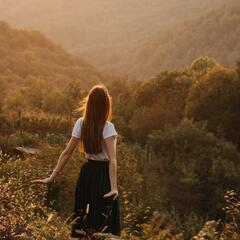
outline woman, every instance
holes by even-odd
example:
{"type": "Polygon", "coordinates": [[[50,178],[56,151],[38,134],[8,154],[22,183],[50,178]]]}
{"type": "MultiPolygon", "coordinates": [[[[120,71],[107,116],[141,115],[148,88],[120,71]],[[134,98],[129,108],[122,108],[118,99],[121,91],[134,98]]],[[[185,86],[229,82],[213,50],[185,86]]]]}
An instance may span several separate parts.
{"type": "Polygon", "coordinates": [[[120,235],[120,226],[119,203],[117,181],[117,168],[116,151],[117,133],[115,129],[114,124],[110,121],[112,117],[111,98],[106,87],[102,85],[95,85],[90,91],[87,96],[81,103],[79,110],[83,111],[83,116],[76,121],[73,129],[71,138],[66,147],[60,156],[57,164],[50,177],[43,179],[32,181],[35,183],[49,183],[55,180],[55,179],[64,167],[77,145],[80,143],[80,151],[84,153],[87,159],[82,166],[77,182],[75,194],[75,202],[73,218],[74,218],[74,223],[72,227],[71,237],[79,239],[81,230],[94,231],[99,231],[111,233],[116,235],[120,235]]]}

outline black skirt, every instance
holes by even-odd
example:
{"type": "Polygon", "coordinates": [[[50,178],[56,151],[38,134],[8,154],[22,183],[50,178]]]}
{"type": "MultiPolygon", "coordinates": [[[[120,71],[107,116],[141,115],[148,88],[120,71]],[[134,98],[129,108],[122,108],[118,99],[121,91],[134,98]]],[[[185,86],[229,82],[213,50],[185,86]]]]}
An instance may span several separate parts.
{"type": "Polygon", "coordinates": [[[103,195],[111,191],[109,172],[109,161],[104,161],[87,159],[87,160],[82,166],[79,175],[76,187],[75,196],[75,200],[73,218],[71,236],[73,238],[79,238],[86,233],[90,235],[95,232],[111,233],[115,235],[120,235],[120,221],[119,200],[118,196],[114,201],[112,197],[103,198],[103,195]]]}

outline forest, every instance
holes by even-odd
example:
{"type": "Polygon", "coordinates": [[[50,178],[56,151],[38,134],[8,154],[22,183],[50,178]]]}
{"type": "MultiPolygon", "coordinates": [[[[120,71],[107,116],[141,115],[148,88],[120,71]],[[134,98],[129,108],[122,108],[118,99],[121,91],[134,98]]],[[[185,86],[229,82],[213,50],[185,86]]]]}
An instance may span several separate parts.
{"type": "MultiPolygon", "coordinates": [[[[75,184],[80,168],[84,161],[84,156],[77,150],[57,181],[46,186],[38,186],[30,184],[31,179],[45,176],[50,173],[64,147],[69,140],[74,122],[79,116],[74,110],[93,84],[100,83],[107,86],[113,98],[113,121],[119,134],[117,155],[122,227],[121,239],[183,240],[188,239],[239,239],[240,225],[240,134],[240,67],[238,61],[231,67],[222,65],[215,59],[204,55],[198,57],[181,69],[159,71],[155,76],[140,82],[121,77],[117,78],[105,78],[99,70],[77,57],[72,56],[61,47],[54,44],[38,31],[26,31],[13,29],[5,22],[0,22],[0,29],[0,145],[1,149],[0,160],[0,217],[0,240],[28,239],[37,240],[68,239],[75,184]]],[[[90,234],[85,239],[119,239],[99,233],[95,238],[90,234]]]]}

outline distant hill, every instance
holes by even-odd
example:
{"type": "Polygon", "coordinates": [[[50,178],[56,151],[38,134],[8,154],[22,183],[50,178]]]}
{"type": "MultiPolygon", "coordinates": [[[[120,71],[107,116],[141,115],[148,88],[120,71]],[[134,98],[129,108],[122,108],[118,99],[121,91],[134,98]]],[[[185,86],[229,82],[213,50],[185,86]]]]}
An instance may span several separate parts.
{"type": "MultiPolygon", "coordinates": [[[[181,68],[191,63],[196,58],[202,55],[207,55],[212,57],[226,66],[235,66],[240,57],[240,43],[239,39],[240,35],[240,0],[228,0],[226,4],[219,8],[208,12],[200,17],[178,24],[174,27],[159,32],[153,36],[141,40],[130,46],[126,46],[123,48],[109,50],[104,59],[106,64],[102,68],[107,72],[115,74],[124,74],[139,79],[145,79],[157,74],[164,69],[172,69],[181,68]],[[117,53],[121,51],[121,54],[117,53]]],[[[105,55],[101,51],[98,56],[105,55]]]]}
{"type": "Polygon", "coordinates": [[[84,61],[68,53],[61,47],[56,45],[47,39],[44,35],[37,31],[26,31],[13,29],[5,22],[0,22],[0,80],[5,81],[9,83],[20,84],[25,82],[26,78],[32,77],[33,78],[39,78],[44,79],[47,81],[55,82],[61,85],[69,81],[75,80],[81,83],[82,87],[84,88],[94,83],[102,81],[102,77],[98,70],[84,61]]]}
{"type": "Polygon", "coordinates": [[[160,29],[167,28],[171,25],[195,17],[208,10],[216,7],[222,4],[225,0],[213,0],[209,1],[205,0],[200,1],[196,0],[186,0],[182,1],[176,0],[150,0],[103,0],[99,1],[95,0],[75,0],[71,1],[67,0],[43,0],[39,1],[33,0],[26,0],[22,1],[16,0],[0,0],[0,19],[7,21],[15,26],[40,30],[52,39],[62,45],[67,49],[72,50],[87,51],[87,48],[97,48],[109,46],[132,40],[137,40],[153,34],[160,29]]]}
{"type": "MultiPolygon", "coordinates": [[[[113,0],[70,0],[43,0],[39,1],[33,0],[0,0],[0,19],[5,20],[19,28],[36,29],[41,31],[54,41],[60,44],[68,51],[78,55],[109,73],[117,74],[134,73],[134,61],[130,67],[133,71],[120,66],[131,63],[125,57],[132,59],[140,55],[140,65],[143,55],[137,52],[143,47],[142,51],[146,54],[144,49],[145,45],[151,44],[151,41],[158,32],[164,32],[172,28],[178,24],[183,24],[185,21],[197,18],[204,14],[210,10],[220,7],[226,0],[186,0],[182,1],[178,0],[113,0]]],[[[163,38],[167,39],[167,36],[163,38]]]]}

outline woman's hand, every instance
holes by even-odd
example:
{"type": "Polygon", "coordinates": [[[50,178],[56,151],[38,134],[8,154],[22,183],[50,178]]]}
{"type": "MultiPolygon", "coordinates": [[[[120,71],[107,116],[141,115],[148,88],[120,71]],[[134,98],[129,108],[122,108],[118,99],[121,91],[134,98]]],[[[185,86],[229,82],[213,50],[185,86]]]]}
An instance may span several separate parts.
{"type": "Polygon", "coordinates": [[[113,198],[114,201],[118,196],[118,190],[111,190],[111,191],[107,193],[103,196],[104,198],[109,197],[113,195],[115,195],[113,198]]]}
{"type": "Polygon", "coordinates": [[[67,162],[71,155],[74,150],[78,144],[80,140],[80,139],[75,137],[71,137],[71,138],[68,143],[66,147],[59,157],[57,165],[50,176],[44,179],[42,179],[32,180],[31,183],[44,184],[51,183],[49,182],[54,182],[57,176],[61,171],[67,162]]]}
{"type": "Polygon", "coordinates": [[[53,179],[55,178],[49,177],[48,178],[42,179],[33,180],[30,182],[34,183],[41,184],[45,184],[56,181],[53,179]]]}

